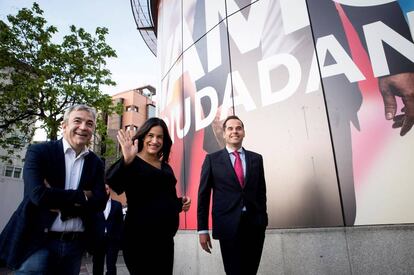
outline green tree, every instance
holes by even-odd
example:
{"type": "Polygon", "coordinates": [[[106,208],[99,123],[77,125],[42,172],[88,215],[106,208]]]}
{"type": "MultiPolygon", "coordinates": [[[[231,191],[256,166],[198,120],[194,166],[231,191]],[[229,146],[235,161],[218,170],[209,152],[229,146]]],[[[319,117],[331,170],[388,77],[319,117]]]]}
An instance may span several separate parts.
{"type": "MultiPolygon", "coordinates": [[[[67,107],[74,104],[85,104],[95,107],[100,113],[111,114],[119,107],[113,106],[110,96],[103,94],[100,88],[103,85],[116,85],[111,79],[111,72],[105,67],[107,58],[116,57],[116,52],[104,41],[109,29],[98,27],[93,35],[82,29],[71,25],[69,34],[63,37],[61,43],[54,42],[53,37],[58,31],[56,27],[48,25],[38,4],[34,3],[31,9],[23,8],[15,16],[7,15],[8,24],[0,20],[0,146],[11,153],[15,150],[21,148],[31,140],[37,127],[44,128],[50,140],[56,139],[63,119],[62,114],[67,107]],[[34,125],[37,121],[41,122],[41,126],[34,125]]],[[[107,128],[101,123],[97,130],[100,137],[105,137],[107,128]]]]}

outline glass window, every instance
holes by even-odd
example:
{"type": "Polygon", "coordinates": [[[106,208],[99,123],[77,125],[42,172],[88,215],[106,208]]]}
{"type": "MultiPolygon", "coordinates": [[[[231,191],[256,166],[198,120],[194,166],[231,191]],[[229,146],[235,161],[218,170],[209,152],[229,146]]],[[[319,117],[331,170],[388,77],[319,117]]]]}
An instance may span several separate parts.
{"type": "Polygon", "coordinates": [[[148,118],[154,117],[156,116],[156,112],[155,112],[156,110],[155,106],[151,104],[146,105],[148,106],[147,112],[148,112],[147,114],[148,118]]]}
{"type": "Polygon", "coordinates": [[[137,129],[137,126],[131,125],[126,125],[125,128],[126,131],[133,131],[133,132],[137,131],[138,127],[137,129]]]}
{"type": "Polygon", "coordinates": [[[13,168],[15,167],[11,166],[6,166],[4,175],[7,177],[12,177],[13,172],[13,168]]]}
{"type": "Polygon", "coordinates": [[[14,169],[14,173],[13,177],[16,178],[21,178],[22,170],[22,168],[16,167],[14,169]]]}
{"type": "Polygon", "coordinates": [[[134,112],[138,112],[138,107],[133,105],[129,105],[131,106],[127,106],[126,109],[127,112],[131,111],[134,112]]]}
{"type": "Polygon", "coordinates": [[[9,165],[8,164],[5,168],[4,172],[4,176],[9,177],[17,178],[21,178],[22,174],[22,169],[21,167],[17,167],[9,165]]]}

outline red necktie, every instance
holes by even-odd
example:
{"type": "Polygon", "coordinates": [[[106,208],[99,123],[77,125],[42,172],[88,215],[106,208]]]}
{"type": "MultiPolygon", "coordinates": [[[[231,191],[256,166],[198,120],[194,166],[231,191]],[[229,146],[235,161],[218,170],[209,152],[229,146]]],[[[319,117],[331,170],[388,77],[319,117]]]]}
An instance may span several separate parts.
{"type": "Polygon", "coordinates": [[[244,176],[242,164],[239,152],[237,151],[235,151],[231,153],[235,156],[234,169],[238,179],[241,186],[242,187],[244,187],[244,176]]]}

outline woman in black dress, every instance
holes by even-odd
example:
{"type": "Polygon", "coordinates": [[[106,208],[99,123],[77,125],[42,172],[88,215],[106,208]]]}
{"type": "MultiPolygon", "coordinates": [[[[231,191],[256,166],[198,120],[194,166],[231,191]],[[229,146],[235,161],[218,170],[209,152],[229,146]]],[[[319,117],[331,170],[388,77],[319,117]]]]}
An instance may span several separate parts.
{"type": "Polygon", "coordinates": [[[117,137],[121,147],[123,156],[109,168],[106,176],[108,185],[118,194],[125,192],[128,206],[128,210],[126,215],[122,245],[124,259],[130,274],[172,274],[174,257],[174,242],[173,238],[178,228],[179,218],[179,212],[188,210],[191,202],[188,197],[178,198],[176,192],[176,179],[172,169],[168,164],[168,160],[172,143],[167,127],[164,121],[158,118],[150,118],[144,123],[135,136],[131,137],[130,132],[119,131],[117,137]]]}

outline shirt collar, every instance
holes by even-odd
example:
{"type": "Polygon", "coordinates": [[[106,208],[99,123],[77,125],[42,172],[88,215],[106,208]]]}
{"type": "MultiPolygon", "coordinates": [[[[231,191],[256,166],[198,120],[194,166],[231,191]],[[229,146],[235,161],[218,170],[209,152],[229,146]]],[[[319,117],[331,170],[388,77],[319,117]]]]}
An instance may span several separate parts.
{"type": "MultiPolygon", "coordinates": [[[[62,138],[63,146],[63,150],[65,154],[69,151],[72,150],[74,152],[75,152],[74,150],[65,138],[62,138]]],[[[85,146],[77,157],[80,157],[85,156],[89,153],[89,149],[85,146]]]]}
{"type": "MultiPolygon", "coordinates": [[[[235,151],[233,149],[226,146],[226,149],[229,154],[231,154],[235,151]]],[[[243,147],[242,147],[237,150],[240,154],[242,154],[244,153],[243,147]]]]}

